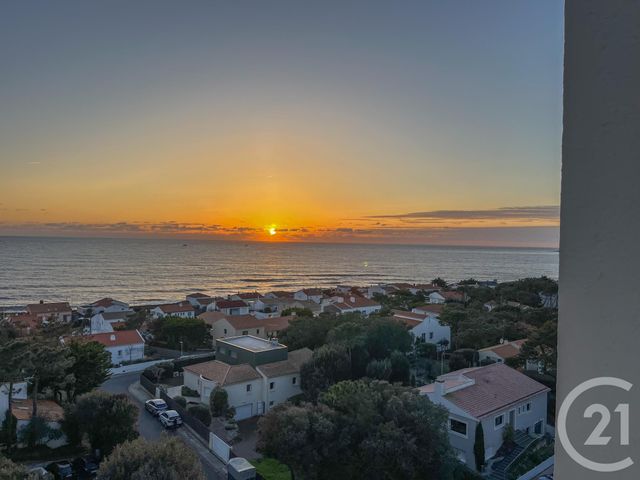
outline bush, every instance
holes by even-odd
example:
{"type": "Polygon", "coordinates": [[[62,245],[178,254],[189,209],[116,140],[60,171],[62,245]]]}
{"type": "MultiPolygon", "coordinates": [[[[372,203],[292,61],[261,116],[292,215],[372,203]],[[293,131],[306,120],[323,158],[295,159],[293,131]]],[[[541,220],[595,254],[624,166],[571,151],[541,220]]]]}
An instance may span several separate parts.
{"type": "Polygon", "coordinates": [[[188,408],[188,413],[203,423],[207,428],[211,423],[211,415],[208,408],[204,406],[200,405],[193,405],[188,408]]]}
{"type": "Polygon", "coordinates": [[[183,385],[181,391],[182,396],[189,397],[198,397],[200,396],[198,392],[188,387],[183,385]]]}
{"type": "Polygon", "coordinates": [[[218,386],[212,391],[210,398],[210,405],[211,413],[217,417],[225,415],[228,409],[228,396],[227,391],[218,386]]]}
{"type": "Polygon", "coordinates": [[[181,396],[175,396],[173,400],[179,405],[184,408],[186,408],[187,402],[185,398],[181,396]]]}

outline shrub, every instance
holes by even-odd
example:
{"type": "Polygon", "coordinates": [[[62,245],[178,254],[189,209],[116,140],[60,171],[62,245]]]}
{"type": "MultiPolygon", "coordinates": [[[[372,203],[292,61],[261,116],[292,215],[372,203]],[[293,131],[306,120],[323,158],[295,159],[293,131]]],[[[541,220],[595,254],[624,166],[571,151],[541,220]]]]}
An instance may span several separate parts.
{"type": "Polygon", "coordinates": [[[185,398],[181,396],[176,396],[175,398],[174,396],[174,401],[179,405],[184,408],[186,408],[187,402],[185,398]]]}
{"type": "Polygon", "coordinates": [[[217,417],[225,415],[228,409],[228,396],[227,391],[218,386],[212,391],[210,398],[210,409],[212,414],[217,417]]]}
{"type": "Polygon", "coordinates": [[[200,396],[198,392],[195,390],[183,385],[181,390],[182,396],[198,397],[200,396]]]}
{"type": "Polygon", "coordinates": [[[204,425],[209,426],[211,423],[211,415],[208,408],[204,406],[200,405],[193,405],[188,408],[188,413],[192,415],[195,418],[202,422],[204,425]]]}

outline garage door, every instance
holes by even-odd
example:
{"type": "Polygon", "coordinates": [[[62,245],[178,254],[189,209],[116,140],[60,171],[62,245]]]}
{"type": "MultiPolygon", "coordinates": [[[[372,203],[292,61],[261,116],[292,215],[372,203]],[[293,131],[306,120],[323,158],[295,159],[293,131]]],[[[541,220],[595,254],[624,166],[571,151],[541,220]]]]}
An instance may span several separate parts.
{"type": "Polygon", "coordinates": [[[235,408],[236,412],[235,417],[236,420],[242,420],[251,417],[253,413],[252,410],[252,404],[246,404],[235,408]]]}

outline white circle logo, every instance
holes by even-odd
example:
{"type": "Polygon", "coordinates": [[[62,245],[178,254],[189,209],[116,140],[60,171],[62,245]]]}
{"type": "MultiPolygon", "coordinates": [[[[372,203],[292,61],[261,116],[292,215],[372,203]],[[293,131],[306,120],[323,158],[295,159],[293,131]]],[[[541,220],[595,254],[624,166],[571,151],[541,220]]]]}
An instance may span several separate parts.
{"type": "MultiPolygon", "coordinates": [[[[590,460],[579,453],[572,444],[569,438],[566,425],[568,412],[577,398],[590,389],[606,386],[616,387],[626,391],[630,390],[633,385],[628,381],[614,377],[598,377],[586,381],[578,385],[567,395],[560,408],[557,420],[557,434],[564,449],[575,462],[588,469],[599,472],[616,472],[627,468],[634,464],[633,460],[629,457],[619,461],[610,463],[601,463],[590,460]]],[[[592,404],[584,411],[584,417],[588,418],[600,414],[600,420],[584,445],[607,445],[612,438],[601,435],[611,420],[611,414],[606,406],[599,404],[592,404]]],[[[620,445],[629,445],[629,404],[619,404],[613,412],[620,414],[620,445]]]]}

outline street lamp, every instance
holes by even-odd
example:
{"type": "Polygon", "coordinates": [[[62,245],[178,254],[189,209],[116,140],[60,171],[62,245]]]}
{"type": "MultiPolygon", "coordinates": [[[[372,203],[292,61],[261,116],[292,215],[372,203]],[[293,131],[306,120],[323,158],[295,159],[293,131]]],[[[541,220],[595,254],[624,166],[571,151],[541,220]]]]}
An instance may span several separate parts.
{"type": "Polygon", "coordinates": [[[180,357],[184,356],[183,355],[183,342],[184,341],[180,340],[180,357]]]}

